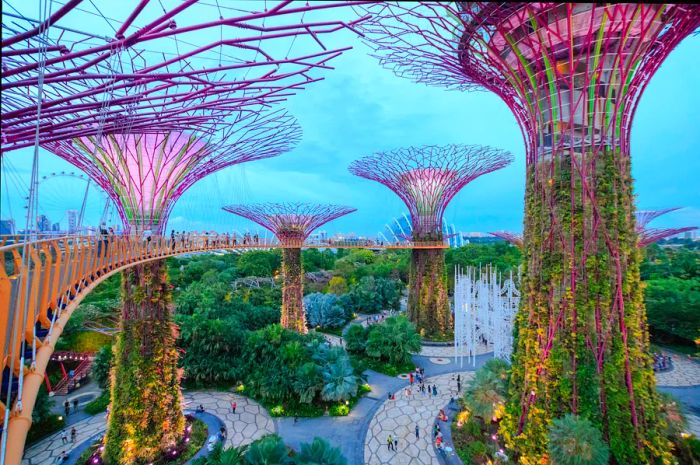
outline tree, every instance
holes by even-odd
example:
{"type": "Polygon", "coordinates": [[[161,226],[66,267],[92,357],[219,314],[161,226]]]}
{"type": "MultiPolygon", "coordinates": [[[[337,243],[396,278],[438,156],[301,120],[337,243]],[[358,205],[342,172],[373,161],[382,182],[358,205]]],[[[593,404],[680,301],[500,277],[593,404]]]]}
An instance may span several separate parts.
{"type": "Polygon", "coordinates": [[[648,320],[655,336],[671,336],[683,339],[690,344],[700,336],[700,282],[700,278],[683,279],[675,277],[654,279],[647,282],[646,297],[648,320]]]}
{"type": "Polygon", "coordinates": [[[348,352],[355,353],[364,353],[367,341],[368,334],[368,330],[359,324],[352,324],[347,329],[344,334],[345,345],[348,352]]]}
{"type": "Polygon", "coordinates": [[[338,296],[344,294],[348,291],[348,287],[346,279],[341,276],[334,276],[329,282],[327,286],[327,292],[334,294],[338,296]]]}
{"type": "Polygon", "coordinates": [[[297,465],[317,465],[321,464],[328,465],[347,465],[347,461],[339,448],[332,447],[325,439],[315,437],[311,443],[302,443],[299,454],[295,457],[297,465]]]}
{"type": "Polygon", "coordinates": [[[309,404],[311,404],[323,387],[323,381],[319,366],[315,363],[311,362],[307,362],[297,369],[296,378],[293,385],[294,391],[299,397],[300,402],[309,404]]]}
{"type": "Polygon", "coordinates": [[[311,327],[336,328],[344,325],[347,320],[346,313],[342,306],[339,304],[339,300],[334,294],[313,293],[304,297],[304,304],[306,311],[307,324],[311,327]]]}
{"type": "Polygon", "coordinates": [[[609,449],[602,439],[601,432],[588,420],[572,414],[568,414],[561,418],[555,419],[549,429],[548,442],[548,447],[550,459],[553,465],[607,465],[609,461],[609,449]]]}
{"type": "Polygon", "coordinates": [[[270,276],[281,267],[281,253],[277,250],[270,251],[254,250],[244,253],[239,257],[237,265],[239,272],[241,276],[270,276]]]}
{"type": "Polygon", "coordinates": [[[245,459],[248,465],[282,465],[291,464],[292,462],[288,455],[287,449],[281,438],[276,435],[268,435],[250,444],[245,454],[245,459]]]}
{"type": "Polygon", "coordinates": [[[327,401],[344,401],[356,395],[359,387],[359,380],[354,371],[347,357],[338,360],[326,366],[323,372],[323,377],[324,385],[321,394],[322,398],[327,401]]]}
{"type": "Polygon", "coordinates": [[[372,326],[369,331],[366,347],[366,352],[368,356],[388,361],[394,364],[403,364],[411,362],[411,354],[421,351],[421,339],[414,325],[404,316],[397,316],[386,319],[384,323],[372,326]]]}
{"type": "Polygon", "coordinates": [[[91,370],[92,377],[96,381],[100,388],[104,389],[109,387],[109,382],[111,365],[112,355],[112,346],[103,346],[97,353],[93,362],[91,370]]]}
{"type": "Polygon", "coordinates": [[[475,373],[475,378],[466,386],[464,397],[465,403],[470,412],[475,416],[479,417],[487,423],[493,418],[498,418],[503,409],[506,398],[508,388],[507,384],[508,378],[508,363],[500,359],[491,359],[475,373]]]}
{"type": "Polygon", "coordinates": [[[389,309],[398,310],[400,306],[400,282],[395,280],[365,276],[356,285],[352,286],[351,290],[341,298],[342,304],[346,309],[356,313],[375,313],[389,309]]]}

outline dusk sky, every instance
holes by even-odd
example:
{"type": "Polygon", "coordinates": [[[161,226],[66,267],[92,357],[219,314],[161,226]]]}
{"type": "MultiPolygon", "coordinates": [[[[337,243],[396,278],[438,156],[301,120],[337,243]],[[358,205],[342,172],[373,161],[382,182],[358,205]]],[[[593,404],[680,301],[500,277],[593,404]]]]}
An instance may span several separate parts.
{"type": "MultiPolygon", "coordinates": [[[[503,170],[483,176],[465,187],[453,200],[444,217],[462,231],[522,230],[525,161],[522,136],[514,118],[500,98],[488,92],[457,92],[415,84],[380,67],[377,60],[369,55],[370,49],[350,32],[344,32],[327,39],[329,46],[353,45],[354,49],[332,62],[336,69],[323,71],[324,81],[313,84],[290,99],[285,106],[299,121],[303,129],[303,140],[296,149],[282,156],[230,168],[202,180],[184,194],[172,212],[168,229],[223,230],[251,228],[250,222],[220,210],[225,204],[270,201],[301,201],[344,204],[356,207],[358,211],[327,225],[326,231],[375,235],[389,220],[406,211],[399,199],[384,186],[351,175],[346,168],[353,159],[376,152],[412,145],[458,143],[488,145],[512,151],[516,162],[503,170]]],[[[700,67],[700,36],[688,37],[668,58],[647,89],[637,111],[632,133],[633,168],[639,209],[651,209],[678,206],[687,207],[655,221],[653,227],[700,225],[700,67]]],[[[79,209],[82,198],[78,183],[66,182],[40,192],[40,204],[53,221],[59,221],[67,208],[79,209]]],[[[1,217],[18,216],[24,202],[19,191],[3,172],[1,217]]],[[[32,149],[24,149],[7,154],[7,159],[24,183],[28,183],[32,149]]],[[[74,168],[43,150],[40,159],[40,174],[74,168]]],[[[93,212],[101,207],[97,198],[89,204],[93,212]]]]}

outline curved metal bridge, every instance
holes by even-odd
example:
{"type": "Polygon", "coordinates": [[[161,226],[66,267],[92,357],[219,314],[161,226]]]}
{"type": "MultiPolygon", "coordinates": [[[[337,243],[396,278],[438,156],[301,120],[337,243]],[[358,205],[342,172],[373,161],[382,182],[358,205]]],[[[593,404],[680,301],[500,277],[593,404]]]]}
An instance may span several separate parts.
{"type": "Polygon", "coordinates": [[[0,401],[0,419],[3,425],[7,411],[6,405],[11,405],[7,426],[8,449],[5,463],[19,464],[37,395],[44,378],[45,370],[64,327],[81,300],[96,286],[110,276],[134,265],[178,255],[223,250],[240,250],[286,248],[363,248],[375,250],[386,249],[437,249],[449,247],[446,242],[387,242],[361,239],[335,240],[288,241],[282,244],[275,240],[251,238],[242,240],[230,235],[184,234],[171,238],[156,236],[146,238],[138,236],[68,236],[25,242],[11,236],[0,237],[0,250],[2,257],[0,264],[0,347],[2,351],[2,397],[0,401]]]}

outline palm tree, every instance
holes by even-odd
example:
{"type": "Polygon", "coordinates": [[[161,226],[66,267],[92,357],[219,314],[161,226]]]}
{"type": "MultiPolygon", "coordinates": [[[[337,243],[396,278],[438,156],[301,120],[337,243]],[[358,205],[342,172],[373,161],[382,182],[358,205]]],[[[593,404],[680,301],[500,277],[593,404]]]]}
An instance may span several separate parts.
{"type": "Polygon", "coordinates": [[[602,439],[601,432],[588,420],[572,414],[568,414],[561,418],[554,420],[550,427],[548,437],[549,441],[548,446],[549,454],[552,465],[607,465],[609,461],[609,449],[602,439]]]}
{"type": "Polygon", "coordinates": [[[289,457],[287,449],[281,438],[276,435],[268,435],[250,444],[245,454],[245,459],[248,465],[287,465],[293,463],[289,457]]]}
{"type": "Polygon", "coordinates": [[[359,387],[359,381],[347,357],[340,358],[333,363],[326,365],[323,370],[323,375],[324,385],[321,394],[322,398],[327,401],[339,401],[346,400],[356,395],[359,387]]]}
{"type": "Polygon", "coordinates": [[[295,457],[297,465],[347,465],[347,461],[339,448],[332,447],[327,441],[321,438],[315,437],[312,443],[305,443],[301,445],[300,453],[295,457]]]}
{"type": "Polygon", "coordinates": [[[508,364],[504,361],[500,359],[491,359],[475,373],[475,377],[465,389],[464,400],[467,407],[473,415],[481,418],[487,422],[498,416],[498,413],[505,401],[507,393],[508,371],[508,364]]]}

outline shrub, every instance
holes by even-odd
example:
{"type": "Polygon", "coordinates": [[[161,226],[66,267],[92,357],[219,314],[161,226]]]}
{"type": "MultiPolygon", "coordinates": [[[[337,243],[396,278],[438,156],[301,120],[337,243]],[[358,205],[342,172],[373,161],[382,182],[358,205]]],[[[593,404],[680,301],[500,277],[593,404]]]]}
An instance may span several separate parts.
{"type": "Polygon", "coordinates": [[[330,401],[344,401],[357,394],[359,385],[359,379],[355,374],[349,360],[345,357],[337,360],[333,363],[327,365],[323,371],[323,379],[324,385],[321,394],[323,400],[330,401]]]}
{"type": "Polygon", "coordinates": [[[350,409],[348,405],[342,404],[334,404],[329,410],[329,415],[332,416],[347,416],[349,413],[350,409]]]}
{"type": "Polygon", "coordinates": [[[110,372],[112,357],[112,349],[111,345],[105,345],[100,348],[96,355],[92,365],[91,372],[92,377],[96,381],[100,388],[105,389],[109,387],[110,372]]]}
{"type": "Polygon", "coordinates": [[[332,447],[326,440],[315,437],[311,443],[305,443],[301,445],[299,454],[295,457],[297,465],[314,465],[318,464],[331,465],[347,465],[347,461],[343,455],[339,448],[332,447]]]}
{"type": "Polygon", "coordinates": [[[367,329],[359,324],[353,324],[349,326],[344,335],[345,346],[347,351],[353,353],[364,353],[367,341],[368,333],[367,329]]]}
{"type": "Polygon", "coordinates": [[[268,435],[250,444],[245,454],[246,462],[250,465],[284,465],[292,463],[285,445],[280,437],[276,435],[268,435]]]}
{"type": "Polygon", "coordinates": [[[548,442],[548,448],[550,459],[553,465],[607,465],[609,461],[609,451],[607,445],[603,442],[601,432],[588,420],[568,413],[564,417],[554,420],[549,429],[548,442]]]}
{"type": "Polygon", "coordinates": [[[110,402],[110,396],[109,391],[103,391],[100,396],[99,396],[87,404],[84,409],[87,414],[94,415],[106,411],[107,408],[110,402]]]}
{"type": "Polygon", "coordinates": [[[352,287],[348,293],[343,295],[341,299],[344,308],[350,312],[359,313],[376,313],[388,309],[398,310],[400,306],[401,288],[400,282],[392,279],[378,278],[371,276],[364,276],[356,285],[352,287]]]}
{"type": "Polygon", "coordinates": [[[414,325],[404,316],[399,316],[386,319],[382,324],[374,325],[370,328],[365,351],[368,356],[382,360],[386,360],[394,364],[405,364],[411,362],[411,354],[421,350],[421,339],[414,325]]]}
{"type": "Polygon", "coordinates": [[[338,299],[334,294],[313,293],[304,297],[304,306],[306,310],[307,323],[310,327],[333,328],[343,326],[347,320],[346,312],[340,304],[338,299]]]}
{"type": "Polygon", "coordinates": [[[466,465],[478,465],[487,463],[489,456],[489,448],[483,441],[474,441],[469,443],[464,447],[456,450],[458,455],[466,465]]]}

